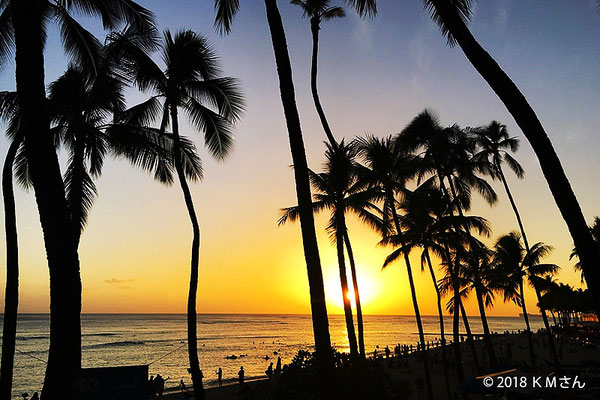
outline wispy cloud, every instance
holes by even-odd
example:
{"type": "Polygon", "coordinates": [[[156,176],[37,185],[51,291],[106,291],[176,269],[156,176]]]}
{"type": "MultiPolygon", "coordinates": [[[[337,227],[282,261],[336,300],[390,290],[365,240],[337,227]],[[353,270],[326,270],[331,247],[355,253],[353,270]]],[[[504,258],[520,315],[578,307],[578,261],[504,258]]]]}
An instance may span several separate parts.
{"type": "Polygon", "coordinates": [[[368,19],[364,19],[353,13],[354,24],[354,28],[353,33],[355,39],[359,46],[364,48],[368,48],[372,47],[373,41],[373,33],[372,28],[368,19]]]}
{"type": "Polygon", "coordinates": [[[128,279],[124,280],[113,278],[109,279],[107,279],[106,278],[105,283],[110,284],[120,284],[134,281],[134,279],[128,279]]]}

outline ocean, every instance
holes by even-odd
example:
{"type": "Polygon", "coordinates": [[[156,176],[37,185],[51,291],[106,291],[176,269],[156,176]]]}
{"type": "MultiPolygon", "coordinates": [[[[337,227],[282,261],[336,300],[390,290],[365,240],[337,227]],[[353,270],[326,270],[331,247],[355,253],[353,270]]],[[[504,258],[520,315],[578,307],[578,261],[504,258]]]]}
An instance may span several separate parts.
{"type": "MultiPolygon", "coordinates": [[[[198,339],[200,363],[208,387],[216,385],[216,370],[221,366],[225,383],[235,380],[240,366],[244,366],[247,378],[264,376],[265,369],[280,356],[284,364],[289,362],[299,349],[310,349],[313,343],[311,317],[307,315],[206,314],[199,314],[198,319],[198,339]],[[238,359],[226,359],[226,355],[237,355],[238,359]]],[[[166,387],[177,387],[181,378],[188,386],[192,383],[187,371],[186,320],[185,314],[84,314],[82,318],[82,367],[98,367],[149,364],[149,373],[153,375],[160,374],[167,379],[166,387]]],[[[40,391],[42,386],[49,343],[49,315],[23,314],[19,315],[14,374],[13,399],[21,399],[20,393],[40,391]]],[[[392,349],[397,343],[414,344],[419,340],[414,316],[378,316],[366,315],[364,321],[366,351],[371,352],[378,346],[383,350],[387,344],[392,349]]],[[[329,318],[332,344],[340,351],[349,351],[343,315],[334,315],[329,318]]],[[[522,317],[488,317],[490,329],[498,332],[522,330],[525,326],[522,317]]],[[[439,336],[439,322],[436,316],[422,316],[424,330],[427,335],[426,340],[433,340],[439,336]]],[[[469,317],[473,333],[483,333],[478,316],[469,317]]],[[[537,330],[543,325],[540,317],[531,316],[532,330],[537,330]]],[[[451,317],[446,317],[445,321],[446,331],[451,331],[451,317]]]]}

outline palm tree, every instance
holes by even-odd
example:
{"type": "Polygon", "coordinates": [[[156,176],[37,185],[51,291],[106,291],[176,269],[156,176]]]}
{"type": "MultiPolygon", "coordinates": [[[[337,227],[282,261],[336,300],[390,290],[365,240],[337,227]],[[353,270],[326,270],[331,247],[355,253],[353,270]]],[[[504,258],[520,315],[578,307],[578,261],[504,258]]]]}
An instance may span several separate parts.
{"type": "MultiPolygon", "coordinates": [[[[312,205],[308,168],[299,116],[295,99],[295,93],[291,65],[283,23],[276,0],[265,0],[265,6],[278,75],[281,99],[287,126],[294,171],[304,252],[306,262],[310,293],[313,329],[321,389],[324,395],[335,396],[331,384],[333,369],[333,361],[329,331],[322,272],[311,204],[312,205]]],[[[226,33],[230,32],[233,19],[239,8],[240,0],[215,0],[216,17],[215,25],[221,32],[226,33]]],[[[364,0],[359,2],[351,2],[361,14],[370,10],[375,11],[375,0],[364,0]]]]}
{"type": "Polygon", "coordinates": [[[93,48],[87,40],[92,36],[68,12],[73,9],[84,10],[87,15],[102,18],[105,28],[114,28],[123,22],[146,29],[152,28],[152,14],[130,0],[108,0],[103,2],[84,0],[78,2],[35,0],[25,2],[18,0],[7,0],[0,4],[0,17],[2,36],[0,43],[0,60],[6,60],[14,47],[15,53],[17,98],[21,116],[20,129],[24,138],[27,159],[43,231],[50,276],[50,310],[51,318],[49,355],[41,398],[57,398],[70,391],[74,378],[81,365],[81,330],[80,323],[81,301],[81,285],[77,247],[75,237],[75,225],[70,218],[57,156],[49,129],[50,123],[45,101],[44,66],[44,47],[46,22],[52,17],[58,23],[66,50],[78,63],[93,63],[93,48]]]}
{"type": "Polygon", "coordinates": [[[311,31],[313,40],[311,70],[311,91],[314,103],[321,122],[322,126],[331,145],[335,147],[337,143],[333,135],[322,106],[319,97],[317,86],[318,53],[319,43],[319,32],[322,20],[329,20],[335,18],[341,18],[345,16],[343,8],[330,6],[330,0],[292,0],[291,3],[299,6],[303,11],[303,17],[310,18],[311,31]]]}
{"type": "MultiPolygon", "coordinates": [[[[310,172],[311,183],[315,190],[312,206],[315,213],[325,210],[330,210],[331,214],[327,228],[332,240],[336,245],[345,316],[351,355],[358,354],[357,345],[346,275],[346,268],[344,260],[344,243],[351,258],[351,268],[354,263],[345,217],[346,213],[352,213],[371,226],[376,227],[380,225],[380,221],[374,213],[380,210],[371,202],[377,195],[377,188],[365,188],[364,183],[359,181],[355,173],[355,163],[356,149],[354,144],[346,144],[342,141],[335,147],[326,143],[327,149],[325,153],[326,159],[323,172],[319,173],[310,172]]],[[[361,356],[365,356],[361,308],[355,268],[353,266],[352,271],[356,304],[361,356]]],[[[280,225],[290,221],[298,220],[299,213],[299,206],[282,209],[283,213],[278,222],[280,225]]]]}
{"type": "Polygon", "coordinates": [[[600,262],[600,254],[596,249],[579,204],[554,148],[535,112],[517,86],[483,47],[476,41],[466,24],[472,16],[471,0],[450,1],[446,0],[426,0],[425,4],[429,11],[433,20],[439,25],[443,35],[447,37],[449,45],[458,44],[467,58],[505,105],[532,146],[559,209],[568,227],[580,256],[583,268],[588,278],[588,284],[600,308],[600,272],[596,267],[600,262]]]}
{"type": "MultiPolygon", "coordinates": [[[[541,293],[538,282],[542,276],[551,275],[558,271],[558,266],[551,264],[541,264],[540,260],[546,256],[552,251],[552,247],[539,243],[534,244],[528,252],[521,246],[521,238],[518,232],[512,232],[500,237],[495,244],[494,260],[497,277],[501,276],[504,283],[503,288],[505,300],[511,300],[522,307],[524,319],[526,324],[532,367],[536,367],[530,326],[524,296],[524,278],[527,278],[529,283],[535,290],[540,303],[541,293]]],[[[559,369],[558,358],[553,341],[549,341],[551,355],[558,370],[559,369]]]]}
{"type": "MultiPolygon", "coordinates": [[[[205,38],[190,30],[177,32],[174,36],[167,30],[164,34],[162,46],[162,59],[166,67],[164,71],[146,54],[141,51],[130,50],[131,59],[125,61],[129,76],[142,91],[149,91],[153,93],[151,98],[135,107],[135,114],[144,116],[147,120],[161,119],[161,132],[165,132],[167,126],[171,125],[173,144],[171,158],[173,165],[159,165],[156,176],[162,178],[164,170],[174,167],[182,192],[192,226],[193,237],[191,249],[191,259],[190,280],[187,309],[188,351],[192,380],[196,399],[204,399],[202,376],[198,359],[196,302],[197,294],[200,235],[200,229],[188,181],[200,180],[202,171],[199,158],[187,158],[182,156],[182,147],[188,142],[179,132],[179,108],[186,112],[193,127],[197,131],[203,133],[205,145],[212,156],[220,160],[225,159],[233,145],[232,127],[243,111],[243,97],[235,79],[227,77],[219,77],[218,59],[205,38]]],[[[169,183],[168,179],[160,179],[169,183]]]]}
{"type": "Polygon", "coordinates": [[[5,301],[3,317],[2,352],[0,375],[0,398],[10,399],[11,395],[16,337],[19,282],[18,236],[17,231],[15,202],[13,184],[13,172],[14,162],[18,152],[22,145],[22,138],[18,133],[19,116],[17,112],[18,106],[15,92],[0,92],[0,118],[9,122],[7,133],[12,138],[5,160],[2,173],[2,189],[4,210],[6,247],[6,264],[7,268],[6,279],[5,301]]]}
{"type": "MultiPolygon", "coordinates": [[[[364,167],[359,167],[358,171],[360,179],[373,187],[380,188],[383,202],[382,213],[382,220],[384,224],[393,223],[393,228],[382,228],[382,232],[395,232],[398,245],[405,248],[405,239],[397,209],[396,194],[404,191],[406,182],[414,175],[413,165],[411,156],[397,151],[390,136],[382,139],[371,136],[355,140],[360,155],[365,163],[364,167]]],[[[403,251],[404,261],[406,266],[420,342],[424,347],[425,341],[411,265],[407,251],[403,251]]],[[[428,398],[433,398],[433,392],[427,353],[423,346],[423,360],[426,384],[428,391],[428,398]]]]}
{"type": "MultiPolygon", "coordinates": [[[[443,215],[446,204],[440,191],[431,185],[430,179],[413,191],[405,191],[398,205],[400,209],[404,210],[404,214],[399,216],[403,230],[404,246],[393,251],[386,259],[382,268],[384,268],[407,252],[414,248],[419,247],[423,249],[421,255],[421,271],[427,265],[436,293],[442,351],[442,360],[448,399],[452,397],[452,393],[446,359],[446,344],[441,292],[430,257],[430,252],[443,259],[444,249],[444,244],[448,242],[448,217],[437,218],[436,215],[443,215]]],[[[395,234],[382,239],[381,244],[400,244],[395,234]]]]}
{"type": "Polygon", "coordinates": [[[497,360],[493,345],[486,314],[485,309],[493,306],[494,290],[498,289],[497,284],[492,277],[492,272],[493,268],[492,261],[492,251],[485,246],[482,242],[473,240],[467,252],[460,257],[464,262],[462,273],[463,277],[467,283],[467,291],[475,291],[475,296],[477,301],[483,328],[485,342],[490,366],[497,365],[497,360]]]}
{"type": "Polygon", "coordinates": [[[498,177],[502,182],[516,217],[526,249],[530,249],[520,215],[506,179],[501,165],[506,163],[520,180],[524,177],[524,170],[517,160],[512,157],[509,152],[515,153],[518,149],[519,145],[519,140],[515,137],[510,137],[507,130],[506,126],[496,121],[493,121],[487,126],[476,128],[469,131],[474,135],[479,151],[474,157],[488,161],[492,167],[493,171],[492,177],[498,177]]]}

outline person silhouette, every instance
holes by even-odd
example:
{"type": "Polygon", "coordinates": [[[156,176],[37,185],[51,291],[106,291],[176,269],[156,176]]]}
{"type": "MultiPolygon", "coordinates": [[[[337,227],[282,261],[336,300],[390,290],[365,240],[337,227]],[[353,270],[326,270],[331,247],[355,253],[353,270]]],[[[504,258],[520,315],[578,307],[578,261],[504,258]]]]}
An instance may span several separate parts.
{"type": "Polygon", "coordinates": [[[244,384],[244,377],[245,373],[244,368],[245,367],[241,366],[239,371],[238,374],[239,379],[239,383],[242,387],[244,384]]]}
{"type": "Polygon", "coordinates": [[[34,393],[30,400],[39,400],[39,397],[38,392],[34,392],[34,393]]]}
{"type": "Polygon", "coordinates": [[[281,357],[278,357],[274,373],[275,376],[277,376],[281,373],[282,369],[282,366],[281,357]]]}
{"type": "Polygon", "coordinates": [[[268,367],[266,371],[265,372],[268,378],[271,379],[274,373],[273,370],[273,362],[271,362],[268,367]]]}
{"type": "Polygon", "coordinates": [[[182,392],[185,392],[187,390],[184,382],[183,379],[180,379],[180,387],[182,392]]]}
{"type": "Polygon", "coordinates": [[[222,387],[222,368],[220,367],[219,366],[218,371],[214,372],[217,374],[218,384],[219,387],[222,387]]]}

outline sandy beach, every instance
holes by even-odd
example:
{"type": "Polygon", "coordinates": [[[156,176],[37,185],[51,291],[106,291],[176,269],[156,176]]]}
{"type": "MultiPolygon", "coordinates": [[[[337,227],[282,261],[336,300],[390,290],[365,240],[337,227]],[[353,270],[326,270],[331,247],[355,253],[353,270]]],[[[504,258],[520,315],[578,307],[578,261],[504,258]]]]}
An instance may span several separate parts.
{"type": "MultiPolygon", "coordinates": [[[[524,388],[507,389],[508,398],[529,398],[537,389],[531,384],[534,377],[543,377],[540,381],[544,386],[546,376],[553,377],[551,360],[543,334],[534,334],[533,337],[537,366],[535,371],[530,367],[526,336],[523,332],[519,334],[502,334],[494,335],[493,342],[498,357],[501,361],[502,371],[512,371],[501,375],[526,379],[528,384],[524,388]],[[505,360],[510,356],[510,361],[505,360]]],[[[586,343],[565,337],[557,341],[562,371],[557,377],[565,376],[578,379],[587,386],[576,392],[560,388],[543,389],[544,396],[556,395],[562,398],[598,398],[600,391],[597,384],[600,377],[600,348],[596,345],[586,343]]],[[[416,354],[394,358],[392,353],[389,358],[379,356],[374,360],[371,355],[370,361],[380,363],[393,381],[402,382],[406,385],[408,399],[420,399],[422,395],[416,384],[422,370],[421,361],[416,354]]],[[[205,390],[207,400],[234,400],[243,398],[243,392],[251,392],[259,385],[269,385],[268,379],[257,379],[247,383],[243,391],[238,384],[231,384],[221,387],[209,388],[205,390]]],[[[447,399],[443,369],[441,362],[441,348],[429,349],[429,355],[432,366],[432,379],[435,399],[447,399]]],[[[478,375],[475,369],[475,363],[468,344],[464,342],[461,346],[465,374],[467,383],[491,374],[498,381],[498,376],[482,367],[478,375]]],[[[193,399],[192,391],[184,393],[172,392],[163,397],[168,400],[193,399]]],[[[480,365],[486,365],[484,344],[482,340],[477,340],[475,344],[480,365]]],[[[452,366],[449,367],[452,389],[459,392],[452,366]]],[[[500,393],[487,398],[502,398],[500,393]]],[[[449,357],[452,349],[448,348],[449,357]]],[[[554,397],[540,397],[545,399],[554,397]]]]}

